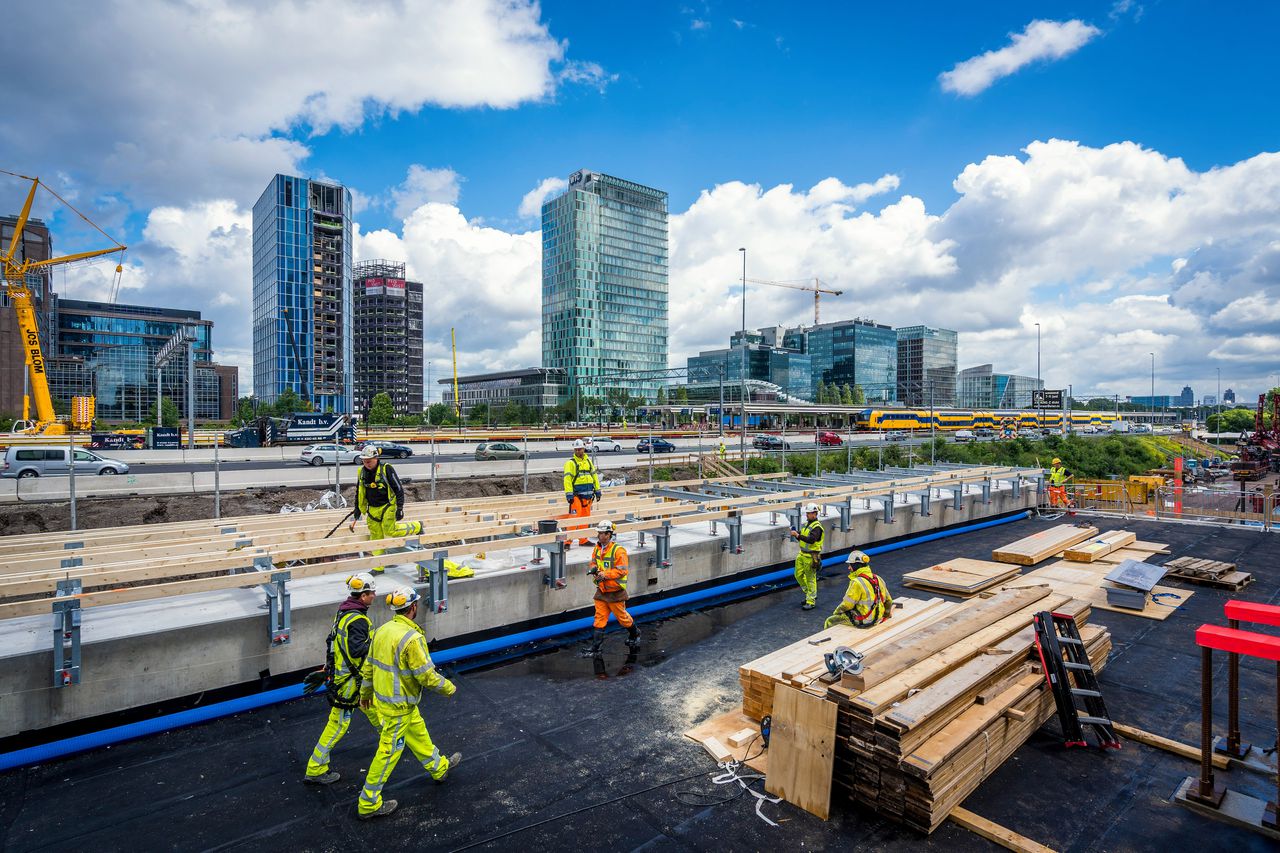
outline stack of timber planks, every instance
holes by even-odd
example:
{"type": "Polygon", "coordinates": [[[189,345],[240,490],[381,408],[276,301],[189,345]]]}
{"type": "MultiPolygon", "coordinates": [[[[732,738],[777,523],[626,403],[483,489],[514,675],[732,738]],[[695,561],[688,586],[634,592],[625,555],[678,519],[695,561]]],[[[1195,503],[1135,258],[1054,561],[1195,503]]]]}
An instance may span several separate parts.
{"type": "Polygon", "coordinates": [[[984,590],[1017,576],[1021,568],[1007,564],[967,558],[954,558],[938,564],[904,574],[903,585],[910,588],[942,593],[963,598],[971,597],[984,590]]]}
{"type": "Polygon", "coordinates": [[[833,795],[925,833],[932,832],[968,795],[1057,711],[1033,654],[1032,614],[1044,610],[1071,613],[1077,620],[1092,663],[1100,670],[1110,650],[1110,634],[1101,626],[1087,625],[1090,605],[1042,586],[1003,590],[990,598],[961,603],[870,650],[860,675],[846,675],[828,690],[828,699],[837,702],[833,795]]]}
{"type": "Polygon", "coordinates": [[[992,559],[999,562],[1028,566],[1032,566],[1074,545],[1097,536],[1099,532],[1096,527],[1061,524],[1023,538],[993,552],[992,559]]]}

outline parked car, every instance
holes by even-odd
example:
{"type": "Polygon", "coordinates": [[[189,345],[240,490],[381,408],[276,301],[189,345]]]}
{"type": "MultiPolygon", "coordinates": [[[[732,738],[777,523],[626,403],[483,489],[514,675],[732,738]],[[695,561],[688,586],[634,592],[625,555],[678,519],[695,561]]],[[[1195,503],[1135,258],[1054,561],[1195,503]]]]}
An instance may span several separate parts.
{"type": "Polygon", "coordinates": [[[666,439],[658,438],[652,439],[652,443],[648,438],[639,440],[636,449],[637,453],[650,453],[650,442],[652,445],[652,453],[674,452],[676,448],[674,444],[666,439]]]}
{"type": "Polygon", "coordinates": [[[474,455],[476,460],[483,461],[515,459],[524,459],[524,452],[520,448],[513,444],[505,442],[486,442],[478,445],[474,455]]]}
{"type": "MultiPolygon", "coordinates": [[[[42,476],[69,475],[68,457],[69,447],[33,447],[11,446],[5,452],[3,467],[0,476],[8,478],[28,478],[42,476]]],[[[91,451],[75,447],[74,465],[77,474],[94,475],[112,475],[129,473],[129,466],[125,463],[101,456],[91,451]]]]}
{"type": "Polygon", "coordinates": [[[769,434],[761,434],[754,437],[752,441],[752,446],[757,449],[768,450],[790,450],[791,446],[789,442],[785,442],[781,437],[769,434]]]}
{"type": "Polygon", "coordinates": [[[844,443],[843,439],[835,433],[830,431],[819,431],[817,434],[817,443],[822,446],[842,446],[844,443]]]}
{"type": "Polygon", "coordinates": [[[414,451],[406,445],[388,441],[376,440],[371,440],[360,443],[358,447],[362,448],[368,446],[372,446],[378,448],[382,457],[391,458],[408,458],[414,456],[414,451]]]}
{"type": "Polygon", "coordinates": [[[904,431],[890,431],[885,434],[884,438],[888,441],[904,441],[909,438],[909,434],[904,431]]]}
{"type": "Polygon", "coordinates": [[[987,438],[995,436],[995,430],[986,427],[974,429],[974,433],[977,438],[987,438]]]}
{"type": "Polygon", "coordinates": [[[304,463],[314,466],[318,466],[323,464],[332,465],[337,463],[346,464],[356,463],[359,459],[359,451],[354,448],[330,443],[309,445],[301,451],[300,460],[304,463]]]}
{"type": "Polygon", "coordinates": [[[588,438],[585,440],[588,446],[593,450],[597,452],[621,452],[621,444],[617,441],[607,436],[597,436],[588,438]]]}
{"type": "Polygon", "coordinates": [[[973,441],[975,438],[975,434],[973,431],[961,429],[954,434],[954,440],[957,442],[964,442],[973,441]]]}

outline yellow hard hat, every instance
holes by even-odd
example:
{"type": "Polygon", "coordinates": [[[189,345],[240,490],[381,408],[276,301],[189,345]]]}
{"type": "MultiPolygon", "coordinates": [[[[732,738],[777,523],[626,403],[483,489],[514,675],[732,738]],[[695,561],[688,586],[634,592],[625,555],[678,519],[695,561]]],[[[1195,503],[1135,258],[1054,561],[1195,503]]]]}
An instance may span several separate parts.
{"type": "Polygon", "coordinates": [[[1056,465],[1061,464],[1061,459],[1056,457],[1052,459],[1052,463],[1050,464],[1056,465]]]}

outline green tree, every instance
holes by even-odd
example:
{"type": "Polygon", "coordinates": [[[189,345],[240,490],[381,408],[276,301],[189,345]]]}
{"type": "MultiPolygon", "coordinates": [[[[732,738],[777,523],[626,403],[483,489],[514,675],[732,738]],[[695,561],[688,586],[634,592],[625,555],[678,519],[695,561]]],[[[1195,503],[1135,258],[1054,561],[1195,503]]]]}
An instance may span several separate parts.
{"type": "Polygon", "coordinates": [[[233,420],[234,425],[241,426],[253,420],[255,415],[252,397],[242,397],[238,399],[236,415],[233,420]]]}
{"type": "Polygon", "coordinates": [[[661,406],[667,405],[667,396],[665,388],[659,387],[656,398],[656,405],[661,406]]]}
{"type": "Polygon", "coordinates": [[[1206,421],[1206,427],[1211,432],[1233,432],[1252,431],[1255,421],[1255,412],[1245,408],[1235,408],[1209,416],[1206,421]]]}
{"type": "Polygon", "coordinates": [[[852,395],[851,405],[864,405],[866,402],[866,396],[863,387],[860,385],[854,385],[852,389],[852,395]]]}
{"type": "Polygon", "coordinates": [[[819,379],[816,390],[816,402],[820,405],[824,405],[828,403],[828,387],[824,381],[819,379]]]}
{"type": "Polygon", "coordinates": [[[370,405],[368,417],[368,423],[372,425],[389,425],[395,420],[395,410],[391,398],[387,392],[378,392],[373,398],[370,405]]]}
{"type": "MultiPolygon", "coordinates": [[[[161,397],[162,425],[166,427],[175,427],[179,426],[179,410],[172,400],[168,396],[161,397]]],[[[147,425],[155,425],[156,421],[156,408],[154,402],[149,408],[147,418],[147,425]]]]}
{"type": "Polygon", "coordinates": [[[457,419],[454,410],[452,406],[444,403],[432,403],[428,409],[428,417],[431,424],[439,426],[453,425],[457,423],[457,419]]]}
{"type": "Polygon", "coordinates": [[[286,388],[277,398],[275,402],[271,407],[271,414],[282,417],[293,413],[312,410],[310,404],[304,402],[298,393],[291,388],[286,388]]]}
{"type": "Polygon", "coordinates": [[[480,403],[473,407],[467,417],[467,422],[472,425],[478,425],[487,424],[489,419],[489,405],[486,403],[480,403]]]}
{"type": "Polygon", "coordinates": [[[689,400],[688,387],[682,385],[677,388],[675,401],[677,405],[683,406],[688,404],[689,400]]]}
{"type": "Polygon", "coordinates": [[[498,418],[501,423],[507,425],[512,425],[524,422],[525,413],[523,412],[524,407],[518,401],[508,401],[499,414],[498,418]]]}
{"type": "Polygon", "coordinates": [[[841,405],[850,406],[854,405],[853,390],[851,386],[846,382],[841,389],[841,405]]]}

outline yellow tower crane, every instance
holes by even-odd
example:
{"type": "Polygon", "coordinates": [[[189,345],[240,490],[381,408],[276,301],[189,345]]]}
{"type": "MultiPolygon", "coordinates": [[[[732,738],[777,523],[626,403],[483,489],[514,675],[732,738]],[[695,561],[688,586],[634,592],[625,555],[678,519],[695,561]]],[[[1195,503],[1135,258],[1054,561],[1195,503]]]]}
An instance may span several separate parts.
{"type": "MultiPolygon", "coordinates": [[[[13,425],[13,433],[40,435],[66,435],[67,425],[59,421],[54,411],[45,369],[45,360],[40,341],[37,321],[27,277],[31,273],[58,265],[82,261],[117,252],[123,253],[126,247],[113,239],[39,179],[0,169],[3,173],[32,183],[17,219],[12,239],[7,247],[0,247],[7,292],[16,314],[30,380],[30,397],[24,399],[23,419],[13,425]],[[42,186],[92,227],[114,244],[111,248],[82,252],[45,260],[29,260],[22,253],[24,231],[37,189],[42,186]],[[34,398],[36,418],[30,419],[30,399],[34,398]]],[[[87,429],[92,425],[95,399],[91,396],[73,398],[70,425],[73,429],[87,429]]],[[[122,265],[118,263],[115,272],[118,277],[122,272],[122,265]]]]}
{"type": "Polygon", "coordinates": [[[777,281],[746,278],[746,282],[813,292],[814,298],[814,322],[816,326],[820,321],[819,304],[820,294],[837,295],[842,295],[842,290],[827,289],[825,283],[816,278],[810,279],[803,279],[783,281],[777,281]]]}

